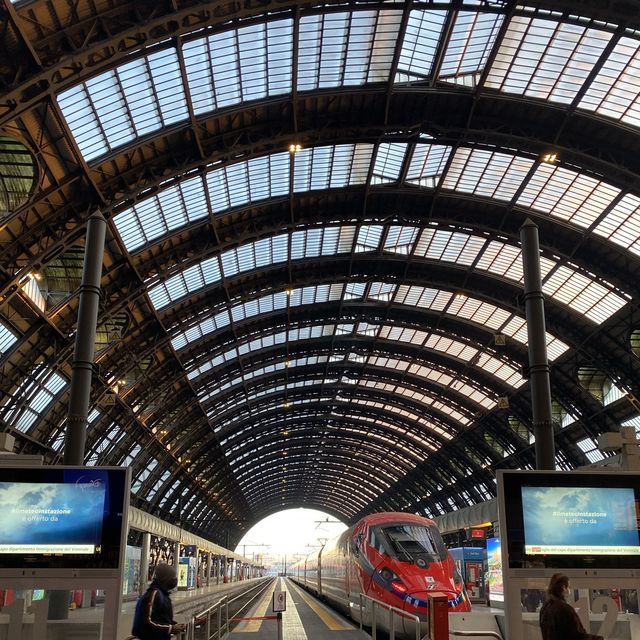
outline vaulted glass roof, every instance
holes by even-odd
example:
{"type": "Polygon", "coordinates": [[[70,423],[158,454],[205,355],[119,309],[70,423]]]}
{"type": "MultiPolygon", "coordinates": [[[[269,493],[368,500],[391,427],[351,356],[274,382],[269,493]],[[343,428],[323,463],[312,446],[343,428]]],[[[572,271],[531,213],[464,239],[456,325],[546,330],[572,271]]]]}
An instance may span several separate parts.
{"type": "MultiPolygon", "coordinates": [[[[535,467],[520,228],[528,218],[538,226],[558,466],[569,469],[599,459],[596,436],[637,418],[640,233],[639,109],[640,21],[616,7],[577,2],[486,0],[301,4],[209,8],[180,0],[158,6],[137,25],[130,18],[143,10],[129,0],[104,5],[82,0],[72,6],[50,0],[13,1],[4,31],[6,88],[0,94],[0,120],[31,160],[30,175],[38,182],[0,212],[0,429],[16,436],[18,453],[41,453],[52,464],[63,454],[80,276],[58,268],[82,253],[87,216],[100,210],[107,218],[97,359],[89,406],[86,463],[132,465],[133,503],[176,522],[179,495],[193,517],[186,527],[212,538],[235,540],[255,521],[282,507],[311,505],[352,521],[373,510],[402,510],[433,515],[493,496],[495,469],[535,467]]],[[[9,177],[22,171],[4,159],[9,177]]]]}

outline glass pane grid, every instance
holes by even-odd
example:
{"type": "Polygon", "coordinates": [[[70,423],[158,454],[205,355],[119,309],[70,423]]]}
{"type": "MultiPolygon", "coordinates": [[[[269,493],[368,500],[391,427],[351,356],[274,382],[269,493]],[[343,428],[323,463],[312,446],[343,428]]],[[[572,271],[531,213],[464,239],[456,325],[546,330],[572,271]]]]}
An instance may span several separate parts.
{"type": "Polygon", "coordinates": [[[545,164],[541,164],[538,168],[518,199],[517,204],[541,210],[551,215],[581,227],[588,228],[607,208],[620,193],[619,189],[588,176],[579,174],[573,171],[545,164]]]}
{"type": "Polygon", "coordinates": [[[422,391],[396,384],[387,383],[377,380],[370,380],[366,379],[357,381],[357,386],[382,391],[396,395],[401,395],[419,403],[438,410],[448,415],[465,426],[467,426],[472,421],[464,414],[468,412],[461,407],[454,408],[451,401],[448,399],[446,404],[428,392],[422,391]]]}
{"type": "Polygon", "coordinates": [[[387,235],[383,249],[386,251],[407,255],[412,252],[414,244],[419,232],[418,227],[400,226],[391,225],[388,229],[387,235]]]}
{"type": "Polygon", "coordinates": [[[624,299],[597,282],[595,282],[565,266],[559,266],[543,283],[543,293],[553,297],[594,322],[601,323],[605,321],[614,314],[627,303],[624,299]]]}
{"type": "Polygon", "coordinates": [[[61,110],[84,158],[89,161],[126,144],[137,137],[142,136],[188,118],[188,110],[176,51],[173,47],[132,61],[97,76],[59,95],[58,102],[61,110]]]}
{"type": "Polygon", "coordinates": [[[633,254],[640,255],[640,198],[632,194],[627,194],[617,202],[594,229],[594,233],[604,237],[628,250],[633,254]]]}
{"type": "Polygon", "coordinates": [[[0,356],[3,355],[16,343],[18,339],[14,332],[7,327],[3,322],[0,322],[0,356]]]}
{"type": "Polygon", "coordinates": [[[446,231],[441,229],[427,228],[422,232],[414,253],[415,256],[435,260],[441,260],[458,264],[469,266],[473,263],[484,246],[486,242],[485,238],[476,237],[461,233],[446,231]]]}
{"type": "Polygon", "coordinates": [[[197,177],[186,180],[179,185],[171,187],[114,216],[114,223],[128,251],[132,252],[144,245],[188,224],[207,217],[209,213],[201,177],[197,177]]]}
{"type": "Polygon", "coordinates": [[[531,159],[481,149],[459,148],[456,153],[446,174],[443,183],[443,188],[511,202],[534,163],[531,159]]]}
{"type": "Polygon", "coordinates": [[[196,115],[243,102],[291,92],[292,82],[293,20],[286,19],[252,25],[228,31],[186,43],[183,48],[188,84],[196,115]]]}
{"type": "Polygon", "coordinates": [[[358,231],[355,250],[357,252],[377,251],[379,248],[381,240],[385,227],[381,225],[362,225],[358,231]]]}
{"type": "Polygon", "coordinates": [[[317,147],[302,150],[295,155],[294,184],[294,192],[300,192],[333,188],[339,188],[366,183],[375,146],[371,144],[345,144],[343,145],[317,147]]]}
{"type": "Polygon", "coordinates": [[[482,353],[479,358],[477,366],[484,372],[492,375],[502,380],[510,386],[517,389],[526,382],[522,377],[516,366],[505,362],[487,353],[482,353]]]}
{"type": "Polygon", "coordinates": [[[452,150],[450,146],[425,144],[417,144],[414,149],[411,159],[407,174],[407,182],[430,188],[435,188],[445,168],[452,150]]]}
{"type": "Polygon", "coordinates": [[[489,55],[495,43],[500,28],[504,19],[502,14],[497,14],[467,11],[461,11],[457,15],[445,54],[438,79],[465,86],[475,86],[479,74],[484,68],[489,55]]]}
{"type": "Polygon", "coordinates": [[[611,33],[574,24],[558,22],[551,20],[521,16],[513,16],[506,34],[499,46],[498,53],[487,78],[486,86],[508,92],[568,104],[572,102],[612,37],[611,33]]]}
{"type": "Polygon", "coordinates": [[[67,381],[47,366],[39,363],[34,369],[31,374],[25,377],[11,395],[3,400],[0,410],[0,415],[6,424],[22,432],[27,432],[37,420],[45,416],[58,393],[67,386],[67,381]]]}
{"type": "Polygon", "coordinates": [[[404,159],[406,155],[408,144],[404,143],[383,143],[378,145],[374,165],[372,183],[374,184],[387,183],[397,181],[401,171],[404,159]]]}
{"type": "Polygon", "coordinates": [[[594,111],[600,115],[627,123],[636,127],[640,126],[640,42],[636,39],[623,37],[615,46],[595,78],[590,85],[579,105],[580,108],[594,111]]]}
{"type": "Polygon", "coordinates": [[[359,11],[303,16],[300,21],[298,76],[298,91],[338,86],[356,86],[371,82],[382,82],[388,79],[402,16],[401,11],[387,10],[378,11],[360,10],[359,11]]]}
{"type": "Polygon", "coordinates": [[[447,13],[446,11],[432,10],[412,10],[408,22],[402,45],[398,67],[398,72],[406,74],[412,79],[428,78],[430,76],[434,59],[440,39],[442,29],[447,13]]]}

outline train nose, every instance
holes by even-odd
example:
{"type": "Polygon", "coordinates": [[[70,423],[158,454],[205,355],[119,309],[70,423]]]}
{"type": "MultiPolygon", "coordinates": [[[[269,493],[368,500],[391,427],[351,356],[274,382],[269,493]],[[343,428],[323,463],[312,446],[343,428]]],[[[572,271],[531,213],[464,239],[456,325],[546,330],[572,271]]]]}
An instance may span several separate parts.
{"type": "Polygon", "coordinates": [[[411,638],[423,637],[428,634],[427,621],[427,591],[410,591],[404,599],[403,609],[407,614],[416,615],[420,618],[419,627],[419,637],[416,633],[416,622],[413,618],[403,617],[402,622],[402,631],[404,637],[411,638]]]}

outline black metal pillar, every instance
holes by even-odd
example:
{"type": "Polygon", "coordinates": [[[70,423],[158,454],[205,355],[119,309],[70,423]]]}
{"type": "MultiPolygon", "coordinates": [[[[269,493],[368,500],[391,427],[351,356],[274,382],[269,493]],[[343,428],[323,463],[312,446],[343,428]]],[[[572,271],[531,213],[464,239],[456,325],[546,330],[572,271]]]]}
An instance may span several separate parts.
{"type": "Polygon", "coordinates": [[[524,276],[524,296],[527,327],[531,399],[535,444],[536,468],[542,470],[555,470],[555,448],[552,416],[549,368],[546,345],[546,331],[544,311],[544,299],[542,289],[539,252],[538,226],[528,217],[520,230],[524,276]]]}
{"type": "Polygon", "coordinates": [[[64,465],[84,465],[87,420],[90,397],[98,311],[106,229],[106,220],[99,211],[90,216],[87,227],[82,284],[80,288],[80,295],[77,326],[70,392],[68,419],[64,451],[64,465]]]}
{"type": "MultiPolygon", "coordinates": [[[[82,283],[80,289],[80,295],[71,382],[63,461],[65,465],[83,465],[86,436],[86,428],[91,387],[98,310],[106,228],[106,221],[100,212],[95,212],[89,219],[87,226],[82,283]]],[[[55,590],[48,593],[49,602],[48,615],[49,620],[68,619],[70,593],[66,590],[55,590]]]]}

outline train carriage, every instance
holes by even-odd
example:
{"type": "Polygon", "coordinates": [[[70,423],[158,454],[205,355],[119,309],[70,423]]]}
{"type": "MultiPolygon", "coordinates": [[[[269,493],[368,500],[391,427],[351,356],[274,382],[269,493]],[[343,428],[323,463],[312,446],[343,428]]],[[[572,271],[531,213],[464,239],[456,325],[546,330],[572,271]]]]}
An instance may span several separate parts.
{"type": "MultiPolygon", "coordinates": [[[[404,513],[377,513],[366,517],[296,565],[293,576],[301,585],[325,599],[357,620],[359,616],[360,593],[419,617],[426,623],[428,592],[446,593],[450,611],[471,611],[471,606],[462,580],[434,522],[420,516],[404,513]]],[[[413,623],[399,625],[398,632],[405,626],[406,635],[414,636],[413,623]]],[[[368,624],[370,615],[367,611],[363,621],[368,624]]],[[[386,616],[379,620],[385,626],[386,616]]]]}

